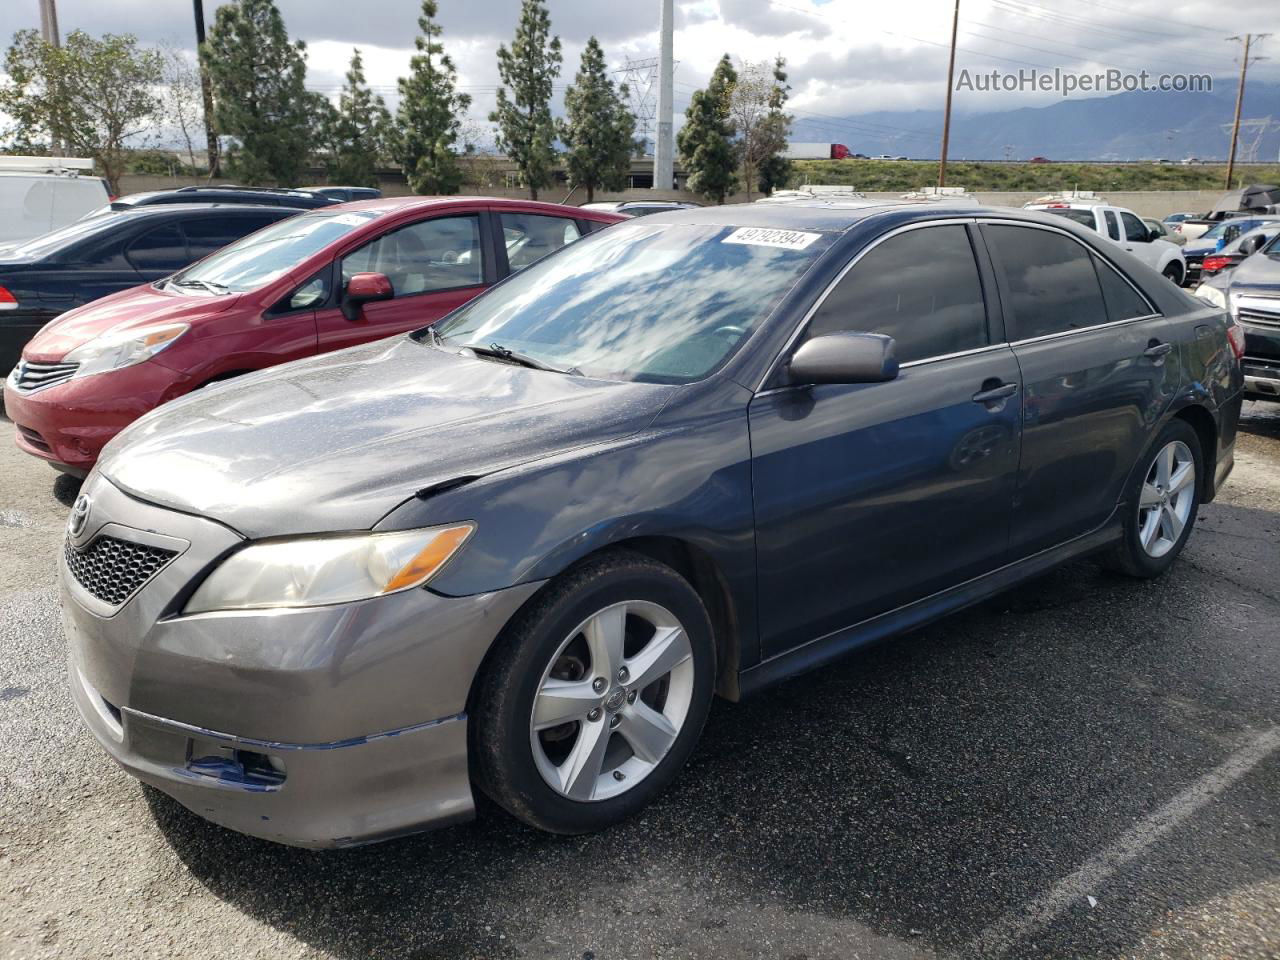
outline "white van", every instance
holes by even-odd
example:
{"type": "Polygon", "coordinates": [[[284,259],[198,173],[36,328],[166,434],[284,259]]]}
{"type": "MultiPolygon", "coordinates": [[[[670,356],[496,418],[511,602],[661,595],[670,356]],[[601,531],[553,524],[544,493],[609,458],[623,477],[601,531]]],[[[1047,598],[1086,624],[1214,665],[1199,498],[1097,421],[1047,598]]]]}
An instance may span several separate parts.
{"type": "Polygon", "coordinates": [[[0,247],[20,243],[71,223],[109,202],[109,193],[103,180],[91,175],[93,161],[85,159],[41,157],[0,157],[0,247]]]}

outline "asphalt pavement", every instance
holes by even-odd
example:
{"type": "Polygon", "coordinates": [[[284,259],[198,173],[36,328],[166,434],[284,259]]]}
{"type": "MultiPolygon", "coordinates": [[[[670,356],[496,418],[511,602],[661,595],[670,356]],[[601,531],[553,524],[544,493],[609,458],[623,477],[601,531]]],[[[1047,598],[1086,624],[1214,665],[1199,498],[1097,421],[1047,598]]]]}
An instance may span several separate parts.
{"type": "Polygon", "coordinates": [[[1280,405],[1246,404],[1234,475],[1217,502],[1204,508],[1186,554],[1155,583],[1117,579],[1089,560],[1077,562],[968,611],[737,704],[717,702],[700,746],[676,787],[641,816],[604,834],[568,839],[535,833],[484,804],[475,823],[355,850],[317,853],[281,847],[213,827],[120,772],[80,725],[68,693],[52,571],[74,485],[12,447],[12,426],[0,420],[0,768],[0,957],[370,958],[778,958],[782,960],[943,957],[1072,958],[1277,958],[1280,948],[1280,405]]]}

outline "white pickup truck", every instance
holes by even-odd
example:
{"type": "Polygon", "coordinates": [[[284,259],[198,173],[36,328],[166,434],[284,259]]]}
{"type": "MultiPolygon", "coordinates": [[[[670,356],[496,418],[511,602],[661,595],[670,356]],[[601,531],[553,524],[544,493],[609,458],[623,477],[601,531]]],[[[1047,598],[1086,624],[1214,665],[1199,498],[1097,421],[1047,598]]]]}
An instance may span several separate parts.
{"type": "Polygon", "coordinates": [[[1175,284],[1180,285],[1186,276],[1186,263],[1180,247],[1173,243],[1160,239],[1133,211],[1103,203],[1091,203],[1069,198],[1027,204],[1025,208],[1062,216],[1092,229],[1148,264],[1175,284]]]}

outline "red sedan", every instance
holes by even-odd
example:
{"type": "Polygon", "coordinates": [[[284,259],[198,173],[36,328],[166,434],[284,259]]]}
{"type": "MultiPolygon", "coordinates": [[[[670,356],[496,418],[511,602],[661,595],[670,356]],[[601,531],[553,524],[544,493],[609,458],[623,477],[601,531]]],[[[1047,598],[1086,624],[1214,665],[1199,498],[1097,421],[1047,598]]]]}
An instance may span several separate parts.
{"type": "Polygon", "coordinates": [[[503,278],[579,237],[625,218],[609,213],[544,203],[495,199],[414,197],[364,201],[310,211],[260,230],[166,279],[111,295],[56,317],[30,341],[4,387],[5,412],[17,425],[17,446],[67,472],[82,476],[92,467],[104,445],[133,420],[161,404],[209,383],[315,354],[335,350],[429,325],[503,278]]]}

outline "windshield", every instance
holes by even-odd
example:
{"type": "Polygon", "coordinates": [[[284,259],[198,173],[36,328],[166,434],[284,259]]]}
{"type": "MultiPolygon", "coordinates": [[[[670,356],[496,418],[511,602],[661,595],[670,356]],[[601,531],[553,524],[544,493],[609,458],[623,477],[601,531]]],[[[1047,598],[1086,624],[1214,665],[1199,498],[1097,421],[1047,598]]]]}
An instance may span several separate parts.
{"type": "Polygon", "coordinates": [[[378,216],[379,211],[350,211],[339,214],[309,213],[282,220],[229,245],[174,276],[169,283],[204,284],[217,289],[238,293],[257,289],[295,267],[299,262],[378,216]]]}
{"type": "Polygon", "coordinates": [[[1065,217],[1091,229],[1096,230],[1096,223],[1093,211],[1084,209],[1056,208],[1058,209],[1047,209],[1046,212],[1056,215],[1065,217]]]}
{"type": "Polygon", "coordinates": [[[1226,220],[1219,223],[1204,233],[1200,240],[1221,239],[1229,229],[1233,232],[1233,236],[1238,236],[1240,232],[1251,229],[1257,225],[1255,221],[1235,220],[1226,220]]]}
{"type": "Polygon", "coordinates": [[[40,259],[59,251],[83,239],[113,228],[118,224],[117,216],[100,216],[90,220],[80,220],[39,236],[11,249],[6,250],[6,257],[40,259]]]}
{"type": "Polygon", "coordinates": [[[682,384],[708,375],[741,345],[831,241],[830,235],[773,229],[635,222],[616,226],[568,246],[459,309],[434,329],[448,346],[496,346],[528,356],[546,365],[599,378],[682,384]]]}

